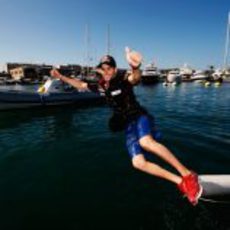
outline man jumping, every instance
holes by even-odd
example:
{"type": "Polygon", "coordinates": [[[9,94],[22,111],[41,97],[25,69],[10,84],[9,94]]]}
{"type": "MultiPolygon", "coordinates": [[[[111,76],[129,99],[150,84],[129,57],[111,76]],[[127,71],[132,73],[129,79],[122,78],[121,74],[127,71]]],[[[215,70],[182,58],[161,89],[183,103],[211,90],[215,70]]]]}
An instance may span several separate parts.
{"type": "MultiPolygon", "coordinates": [[[[128,72],[124,71],[118,71],[114,58],[108,55],[104,56],[97,67],[97,71],[101,76],[97,90],[103,92],[104,92],[107,102],[113,110],[113,114],[109,122],[109,126],[112,131],[121,131],[125,130],[126,138],[126,144],[128,152],[132,160],[132,165],[137,169],[152,175],[163,178],[176,184],[179,189],[188,199],[193,205],[197,204],[202,192],[202,188],[198,181],[198,175],[188,169],[163,145],[158,142],[159,133],[154,129],[154,119],[138,102],[133,91],[133,87],[139,83],[141,78],[141,73],[140,68],[142,60],[141,54],[126,48],[125,52],[127,61],[132,70],[128,72]],[[163,168],[156,164],[146,160],[145,155],[146,152],[152,153],[158,156],[176,169],[180,175],[177,175],[163,168]]],[[[91,85],[83,81],[76,79],[71,79],[62,75],[55,69],[50,72],[52,76],[64,82],[69,84],[78,89],[85,90],[96,90],[91,85]]]]}

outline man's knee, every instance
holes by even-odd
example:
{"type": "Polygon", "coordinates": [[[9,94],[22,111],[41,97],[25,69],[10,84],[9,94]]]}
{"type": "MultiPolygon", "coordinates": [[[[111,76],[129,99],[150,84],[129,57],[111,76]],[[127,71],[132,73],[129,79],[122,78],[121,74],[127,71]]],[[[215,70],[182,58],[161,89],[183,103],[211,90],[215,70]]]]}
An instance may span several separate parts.
{"type": "Polygon", "coordinates": [[[136,156],[132,159],[132,164],[134,168],[141,170],[143,170],[146,166],[146,162],[147,164],[146,160],[142,154],[140,154],[136,156]]]}

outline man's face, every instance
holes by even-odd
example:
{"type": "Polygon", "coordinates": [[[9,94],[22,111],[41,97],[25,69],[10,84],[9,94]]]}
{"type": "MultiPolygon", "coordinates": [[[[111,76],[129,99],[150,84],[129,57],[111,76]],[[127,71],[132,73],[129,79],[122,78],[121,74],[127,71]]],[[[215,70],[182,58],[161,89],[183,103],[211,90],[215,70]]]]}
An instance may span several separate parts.
{"type": "Polygon", "coordinates": [[[103,64],[101,67],[102,71],[103,69],[104,75],[105,76],[103,76],[106,81],[108,81],[114,76],[116,72],[116,68],[112,67],[107,64],[103,64]]]}

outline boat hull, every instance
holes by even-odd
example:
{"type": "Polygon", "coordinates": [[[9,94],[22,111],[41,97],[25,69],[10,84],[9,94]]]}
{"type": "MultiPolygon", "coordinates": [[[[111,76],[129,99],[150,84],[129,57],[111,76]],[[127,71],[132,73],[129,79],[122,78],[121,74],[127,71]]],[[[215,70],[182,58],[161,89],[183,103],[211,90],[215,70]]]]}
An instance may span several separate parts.
{"type": "Polygon", "coordinates": [[[27,108],[39,107],[64,105],[68,104],[81,103],[86,103],[96,101],[102,101],[103,99],[104,98],[100,95],[92,92],[80,92],[76,91],[72,92],[54,93],[43,94],[27,92],[9,91],[0,91],[0,110],[18,109],[27,108]]]}
{"type": "Polygon", "coordinates": [[[154,84],[159,82],[160,80],[160,79],[159,75],[142,75],[141,80],[142,83],[145,84],[154,84]]]}

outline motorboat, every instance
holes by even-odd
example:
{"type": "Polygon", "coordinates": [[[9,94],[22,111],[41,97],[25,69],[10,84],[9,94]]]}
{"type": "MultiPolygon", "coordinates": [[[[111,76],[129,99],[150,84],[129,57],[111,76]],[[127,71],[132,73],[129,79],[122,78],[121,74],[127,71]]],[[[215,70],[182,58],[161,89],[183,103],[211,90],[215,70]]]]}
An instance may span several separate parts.
{"type": "Polygon", "coordinates": [[[194,74],[193,72],[193,74],[190,78],[191,81],[200,82],[202,82],[208,79],[208,77],[205,73],[205,72],[201,70],[197,70],[197,72],[196,70],[194,74]]]}
{"type": "Polygon", "coordinates": [[[191,78],[189,77],[191,77],[193,73],[193,69],[186,64],[184,64],[184,66],[180,68],[180,75],[181,75],[183,80],[187,80],[191,78]]]}
{"type": "Polygon", "coordinates": [[[142,70],[142,75],[141,80],[143,84],[151,84],[158,83],[160,79],[160,72],[154,64],[155,63],[151,63],[147,65],[146,65],[143,71],[142,70]]]}
{"type": "Polygon", "coordinates": [[[0,110],[16,109],[21,108],[45,107],[69,104],[80,103],[86,103],[96,101],[103,101],[104,97],[103,95],[90,91],[83,91],[77,90],[65,84],[59,80],[55,79],[48,79],[45,84],[36,91],[35,90],[31,91],[23,90],[9,89],[5,88],[0,90],[0,110]]]}
{"type": "Polygon", "coordinates": [[[163,82],[164,87],[165,86],[172,85],[176,85],[180,84],[182,80],[182,76],[181,76],[179,71],[177,70],[171,70],[171,72],[170,70],[168,74],[167,74],[165,82],[163,82]]]}

